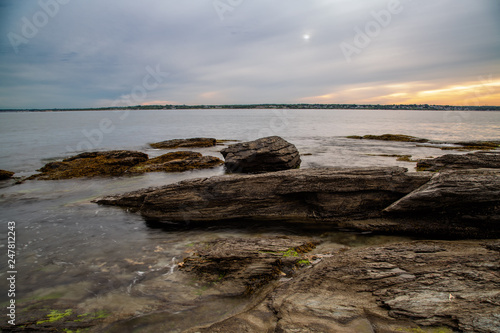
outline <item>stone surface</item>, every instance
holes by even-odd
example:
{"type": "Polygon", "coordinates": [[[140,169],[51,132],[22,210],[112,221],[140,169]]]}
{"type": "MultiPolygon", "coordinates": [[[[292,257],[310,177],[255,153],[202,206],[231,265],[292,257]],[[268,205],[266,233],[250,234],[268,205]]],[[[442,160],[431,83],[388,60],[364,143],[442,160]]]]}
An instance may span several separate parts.
{"type": "Polygon", "coordinates": [[[335,168],[290,170],[251,175],[228,175],[184,181],[166,186],[141,190],[121,195],[107,197],[96,200],[96,203],[134,208],[146,217],[163,219],[172,222],[205,221],[213,221],[248,218],[255,219],[299,220],[314,222],[318,220],[367,218],[380,215],[382,209],[426,183],[432,176],[427,173],[407,173],[405,168],[398,167],[387,168],[365,168],[339,169],[335,168]]]}
{"type": "Polygon", "coordinates": [[[9,171],[5,170],[1,170],[0,168],[0,180],[4,180],[12,178],[12,176],[16,173],[9,171]]]}
{"type": "Polygon", "coordinates": [[[254,173],[284,170],[298,168],[301,162],[299,153],[294,145],[277,136],[271,136],[248,142],[234,144],[222,150],[221,153],[225,159],[225,167],[230,172],[254,173]]]}
{"type": "Polygon", "coordinates": [[[180,172],[195,169],[201,169],[214,167],[223,164],[223,161],[216,157],[212,156],[203,156],[201,153],[185,151],[178,152],[174,152],[165,154],[155,158],[153,158],[134,166],[126,171],[129,173],[161,172],[180,172]]]}
{"type": "Polygon", "coordinates": [[[209,168],[223,164],[223,161],[213,156],[202,156],[202,154],[193,152],[172,152],[152,159],[148,159],[148,155],[141,152],[120,150],[122,151],[89,152],[84,153],[65,159],[60,162],[52,162],[47,164],[39,170],[42,173],[31,176],[29,179],[51,180],[84,177],[107,176],[121,176],[125,174],[129,174],[151,172],[178,172],[195,169],[209,168]]]}
{"type": "Polygon", "coordinates": [[[493,152],[478,152],[461,155],[455,154],[448,154],[432,159],[425,159],[417,161],[417,169],[424,171],[436,171],[452,169],[466,169],[489,168],[500,168],[500,152],[491,151],[493,152]]]}
{"type": "Polygon", "coordinates": [[[117,151],[95,152],[87,152],[76,155],[59,162],[52,162],[47,164],[39,170],[42,174],[37,174],[30,177],[30,179],[50,180],[75,178],[80,177],[109,176],[118,176],[122,175],[131,167],[147,160],[149,155],[137,151],[115,150],[117,151]]]}
{"type": "Polygon", "coordinates": [[[438,211],[442,212],[465,211],[470,212],[475,211],[475,214],[482,215],[476,210],[483,209],[500,209],[500,169],[471,169],[463,170],[445,171],[435,174],[432,179],[421,187],[395,202],[385,209],[386,212],[393,213],[401,213],[425,211],[438,211]]]}
{"type": "Polygon", "coordinates": [[[184,260],[179,266],[182,271],[194,274],[204,282],[219,283],[219,292],[232,296],[249,294],[276,278],[292,274],[293,270],[301,264],[309,264],[308,260],[304,260],[304,254],[313,249],[317,243],[315,240],[304,237],[282,236],[278,237],[263,237],[259,239],[248,239],[240,238],[218,239],[198,245],[194,250],[194,254],[184,260]]]}
{"type": "Polygon", "coordinates": [[[346,138],[357,139],[376,140],[387,141],[408,142],[425,143],[430,141],[427,139],[410,136],[406,135],[398,134],[384,134],[382,135],[375,135],[353,136],[349,136],[346,138]]]}
{"type": "Polygon", "coordinates": [[[273,288],[261,291],[264,295],[249,309],[219,322],[191,329],[186,332],[344,332],[354,333],[371,332],[440,332],[491,333],[500,331],[500,287],[498,241],[414,241],[414,242],[349,249],[344,248],[328,255],[315,254],[316,259],[310,265],[288,278],[282,278],[273,288]]]}
{"type": "Polygon", "coordinates": [[[216,138],[190,138],[188,139],[178,139],[168,140],[156,143],[151,143],[150,146],[154,148],[161,149],[167,149],[197,147],[211,147],[216,145],[216,138]]]}

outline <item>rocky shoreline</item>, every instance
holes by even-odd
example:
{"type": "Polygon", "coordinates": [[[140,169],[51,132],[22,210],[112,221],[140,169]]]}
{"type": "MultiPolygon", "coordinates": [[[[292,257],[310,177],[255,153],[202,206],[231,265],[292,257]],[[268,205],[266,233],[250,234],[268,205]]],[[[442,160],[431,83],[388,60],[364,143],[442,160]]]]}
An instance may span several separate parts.
{"type": "MultiPolygon", "coordinates": [[[[500,321],[498,310],[500,303],[500,278],[497,271],[500,266],[500,244],[496,241],[418,241],[363,248],[341,248],[333,252],[320,254],[312,252],[308,255],[291,250],[287,252],[272,252],[275,257],[270,257],[264,249],[276,250],[275,240],[264,239],[253,247],[245,240],[223,239],[208,245],[205,250],[184,261],[181,270],[204,279],[213,279],[220,270],[218,288],[223,294],[235,296],[249,290],[254,282],[261,282],[274,275],[279,278],[270,289],[263,288],[258,302],[245,311],[207,326],[190,329],[184,332],[345,332],[353,333],[376,332],[470,332],[489,333],[498,332],[500,321]],[[230,248],[242,248],[247,250],[233,253],[230,248]],[[286,257],[284,253],[295,253],[286,257]]],[[[291,244],[298,244],[296,240],[287,240],[291,244]]]]}
{"type": "MultiPolygon", "coordinates": [[[[494,151],[448,156],[418,161],[419,168],[433,171],[408,172],[403,168],[344,168],[298,169],[252,174],[235,174],[185,181],[175,184],[98,199],[99,204],[122,206],[158,222],[206,225],[223,220],[236,221],[253,220],[290,223],[329,224],[334,228],[353,228],[360,231],[405,234],[434,239],[359,248],[340,247],[325,252],[321,240],[307,236],[264,237],[258,240],[235,238],[220,239],[197,245],[196,249],[178,265],[181,272],[209,283],[217,282],[217,290],[222,297],[244,297],[254,293],[261,296],[246,310],[206,326],[189,329],[185,332],[472,332],[491,333],[500,330],[500,276],[497,271],[500,266],[500,154],[494,151]]],[[[258,157],[252,157],[252,163],[258,162],[258,157]]],[[[243,151],[250,145],[240,145],[243,151]]]]}
{"type": "MultiPolygon", "coordinates": [[[[437,333],[470,332],[491,333],[500,331],[500,242],[500,153],[496,151],[449,155],[417,161],[417,173],[401,167],[353,168],[321,168],[299,169],[300,155],[294,145],[278,137],[270,137],[230,146],[223,151],[227,175],[187,180],[177,183],[96,199],[97,204],[117,206],[142,215],[148,223],[186,228],[215,226],[222,221],[228,225],[258,222],[270,225],[285,223],[291,226],[326,226],[331,230],[348,229],[366,233],[401,234],[427,239],[356,248],[340,245],[327,247],[322,237],[301,234],[299,227],[294,235],[265,236],[252,239],[241,237],[218,238],[195,244],[178,265],[179,279],[194,279],[212,288],[211,296],[223,299],[240,298],[249,301],[245,309],[203,326],[188,328],[182,332],[262,332],[437,333]]],[[[145,153],[128,151],[83,153],[59,162],[48,163],[34,179],[63,179],[75,177],[114,176],[159,171],[181,171],[193,168],[223,165],[223,160],[189,151],[173,152],[150,159],[145,153]]],[[[95,331],[108,331],[117,323],[95,321],[95,331]]],[[[165,142],[164,147],[189,147],[192,143],[189,138],[185,143],[165,142]]],[[[424,143],[420,138],[407,137],[405,142],[424,143]]],[[[208,139],[210,146],[218,141],[208,139]]]]}

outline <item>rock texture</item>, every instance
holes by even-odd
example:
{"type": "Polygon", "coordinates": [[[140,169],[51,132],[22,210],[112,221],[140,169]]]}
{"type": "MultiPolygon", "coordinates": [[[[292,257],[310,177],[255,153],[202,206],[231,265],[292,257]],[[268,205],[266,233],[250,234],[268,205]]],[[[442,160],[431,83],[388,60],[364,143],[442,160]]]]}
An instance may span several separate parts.
{"type": "Polygon", "coordinates": [[[249,294],[278,277],[291,275],[294,269],[301,266],[310,264],[308,260],[304,258],[304,254],[312,250],[318,242],[304,237],[280,236],[282,237],[263,237],[259,239],[246,239],[242,238],[218,239],[198,245],[194,250],[194,254],[184,260],[180,265],[181,270],[195,275],[204,282],[215,283],[223,282],[218,291],[223,294],[232,296],[249,294]]]}
{"type": "Polygon", "coordinates": [[[429,142],[429,140],[427,139],[410,136],[406,135],[398,134],[384,134],[382,135],[375,135],[353,136],[349,136],[346,138],[355,139],[377,140],[386,141],[408,142],[425,143],[429,142]]]}
{"type": "Polygon", "coordinates": [[[152,159],[148,159],[148,155],[137,151],[130,151],[121,150],[117,151],[95,152],[82,153],[59,162],[52,162],[47,164],[39,170],[42,173],[31,176],[29,179],[51,180],[84,177],[107,176],[120,176],[129,173],[140,173],[160,171],[167,172],[177,172],[189,170],[214,167],[223,163],[220,159],[210,156],[203,156],[199,153],[191,152],[175,152],[166,154],[152,159]]]}
{"type": "Polygon", "coordinates": [[[181,151],[179,152],[174,152],[165,154],[155,158],[150,159],[127,170],[127,173],[162,172],[180,172],[195,169],[201,169],[214,167],[223,164],[223,161],[216,157],[212,156],[203,156],[201,153],[185,151],[181,151]]]}
{"type": "Polygon", "coordinates": [[[109,176],[118,176],[123,174],[131,167],[140,163],[148,160],[148,155],[137,151],[115,150],[117,151],[95,152],[87,152],[76,155],[59,162],[52,162],[47,164],[39,170],[41,174],[33,175],[30,179],[50,180],[75,178],[80,177],[109,176]]]}
{"type": "Polygon", "coordinates": [[[319,219],[366,218],[380,215],[382,209],[426,183],[432,176],[427,173],[407,173],[405,168],[394,167],[390,168],[368,168],[340,169],[335,168],[290,170],[251,175],[227,175],[208,178],[189,180],[157,188],[151,188],[121,195],[97,199],[97,203],[135,208],[143,215],[150,218],[159,218],[174,222],[199,221],[214,221],[243,218],[315,221],[319,219]]]}
{"type": "Polygon", "coordinates": [[[496,152],[476,152],[463,155],[451,154],[444,155],[433,159],[429,159],[419,160],[417,163],[417,169],[424,171],[436,171],[454,169],[466,169],[489,168],[500,168],[500,152],[496,152]]]}
{"type": "Polygon", "coordinates": [[[252,173],[278,171],[283,170],[298,168],[301,162],[299,153],[294,145],[277,136],[262,138],[254,141],[234,144],[222,150],[221,153],[224,156],[226,169],[230,172],[252,173]]]}
{"type": "Polygon", "coordinates": [[[15,173],[10,171],[2,170],[0,168],[0,180],[4,180],[12,178],[12,177],[15,173]]]}
{"type": "Polygon", "coordinates": [[[208,147],[215,146],[217,140],[214,138],[191,138],[187,139],[176,139],[164,141],[156,143],[151,143],[150,146],[154,148],[161,149],[187,148],[198,147],[208,147]]]}
{"type": "Polygon", "coordinates": [[[203,327],[192,328],[186,332],[328,332],[334,333],[437,332],[493,333],[500,331],[500,278],[498,274],[500,258],[498,241],[458,241],[454,242],[434,241],[415,241],[384,246],[349,249],[344,248],[328,255],[315,254],[318,258],[291,278],[283,278],[273,290],[264,292],[264,297],[249,309],[219,322],[203,327]]]}
{"type": "MultiPolygon", "coordinates": [[[[401,213],[428,211],[452,212],[465,210],[470,212],[475,211],[475,214],[479,214],[478,209],[499,209],[500,215],[500,169],[465,169],[467,170],[445,171],[437,174],[426,184],[402,198],[385,209],[386,212],[401,213]]],[[[498,218],[500,222],[500,216],[498,218]]]]}

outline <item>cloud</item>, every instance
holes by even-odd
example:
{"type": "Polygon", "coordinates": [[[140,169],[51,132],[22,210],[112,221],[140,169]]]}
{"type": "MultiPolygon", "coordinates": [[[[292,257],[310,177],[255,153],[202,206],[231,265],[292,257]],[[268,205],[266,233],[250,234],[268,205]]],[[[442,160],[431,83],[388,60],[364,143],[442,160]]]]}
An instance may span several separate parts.
{"type": "MultiPolygon", "coordinates": [[[[11,31],[21,36],[25,18],[33,23],[37,14],[44,11],[39,1],[2,1],[0,53],[0,108],[52,108],[102,106],[132,94],[135,87],[142,86],[148,67],[159,67],[169,75],[136,104],[143,104],[158,101],[175,101],[181,104],[269,103],[326,102],[388,103],[409,100],[428,100],[434,103],[453,101],[448,92],[440,90],[459,84],[473,84],[481,76],[490,76],[495,80],[500,79],[500,24],[496,17],[500,7],[497,0],[400,1],[400,12],[391,15],[390,23],[380,28],[367,44],[347,62],[340,43],[353,43],[358,31],[364,31],[376,22],[374,14],[388,10],[389,0],[336,1],[318,0],[292,2],[283,0],[269,1],[260,0],[222,1],[232,8],[221,15],[214,6],[215,1],[108,0],[71,1],[59,5],[58,9],[28,42],[19,45],[16,54],[7,36],[11,31]],[[441,92],[434,94],[418,94],[419,88],[441,92]]],[[[497,93],[492,93],[482,98],[490,103],[500,104],[497,93]]],[[[60,3],[55,0],[42,0],[41,3],[60,3]]]]}

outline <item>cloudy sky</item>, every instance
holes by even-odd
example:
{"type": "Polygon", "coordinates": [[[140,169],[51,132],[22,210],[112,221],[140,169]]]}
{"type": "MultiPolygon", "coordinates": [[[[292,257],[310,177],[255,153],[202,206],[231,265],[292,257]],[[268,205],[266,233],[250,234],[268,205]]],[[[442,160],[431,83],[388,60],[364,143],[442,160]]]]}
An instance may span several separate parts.
{"type": "Polygon", "coordinates": [[[500,0],[193,0],[0,0],[0,108],[63,108],[150,104],[238,104],[261,103],[361,103],[368,104],[419,103],[465,105],[500,105],[500,0]]]}

